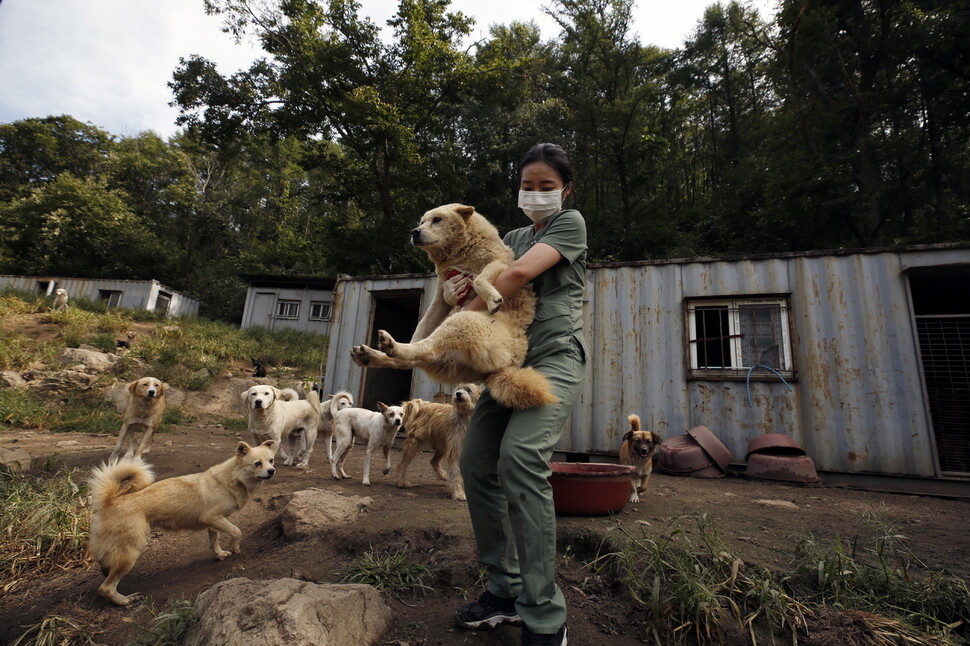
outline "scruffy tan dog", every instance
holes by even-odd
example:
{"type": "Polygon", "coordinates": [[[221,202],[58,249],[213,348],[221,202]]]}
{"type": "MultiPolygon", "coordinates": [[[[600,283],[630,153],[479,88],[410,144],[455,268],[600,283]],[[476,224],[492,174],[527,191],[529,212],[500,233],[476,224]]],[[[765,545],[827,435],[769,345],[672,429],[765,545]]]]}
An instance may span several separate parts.
{"type": "Polygon", "coordinates": [[[169,388],[168,384],[152,377],[144,377],[128,384],[127,388],[129,392],[127,405],[122,416],[122,424],[118,439],[109,459],[114,460],[120,455],[127,441],[134,445],[134,436],[131,432],[132,427],[140,427],[144,429],[142,440],[134,454],[136,456],[149,453],[154,434],[160,426],[165,407],[165,395],[169,388]]]}
{"type": "Polygon", "coordinates": [[[419,323],[410,343],[399,343],[384,330],[378,331],[378,349],[359,344],[351,349],[353,360],[360,366],[405,369],[421,368],[437,381],[450,384],[484,382],[495,399],[503,405],[517,409],[525,409],[557,401],[548,380],[535,369],[522,367],[528,344],[526,332],[535,315],[536,298],[531,286],[525,286],[505,301],[493,286],[493,281],[515,259],[512,250],[503,243],[495,227],[472,207],[459,204],[450,204],[425,212],[418,227],[411,231],[411,243],[425,251],[434,263],[438,279],[435,297],[419,323]],[[475,276],[474,287],[491,312],[456,311],[443,300],[443,283],[452,270],[475,276]]]}
{"type": "Polygon", "coordinates": [[[631,428],[624,436],[619,452],[619,460],[621,464],[635,466],[637,471],[631,476],[631,490],[629,501],[634,503],[639,502],[639,493],[646,493],[653,466],[653,459],[662,441],[661,437],[655,432],[641,430],[639,415],[632,414],[627,417],[631,428]]]}
{"type": "Polygon", "coordinates": [[[432,448],[431,466],[441,480],[446,480],[453,500],[466,500],[459,465],[459,459],[469,419],[481,392],[477,384],[466,384],[454,390],[451,404],[439,404],[419,399],[409,400],[403,403],[404,413],[404,426],[407,432],[397,470],[397,486],[403,488],[412,486],[406,479],[406,471],[420,449],[426,446],[432,448]],[[446,461],[448,468],[447,473],[441,466],[442,458],[446,461]]]}
{"type": "Polygon", "coordinates": [[[173,530],[208,530],[210,547],[218,560],[240,552],[241,530],[228,520],[229,516],[243,507],[261,483],[274,475],[274,446],[270,440],[254,448],[240,441],[232,458],[203,472],[154,481],[154,474],[141,458],[128,456],[94,468],[89,483],[93,511],[88,548],[107,576],[98,592],[117,606],[125,606],[142,596],[136,593],[126,596],[118,593],[117,584],[133,567],[145,548],[153,528],[173,530]],[[220,545],[224,537],[228,539],[227,550],[220,545]]]}

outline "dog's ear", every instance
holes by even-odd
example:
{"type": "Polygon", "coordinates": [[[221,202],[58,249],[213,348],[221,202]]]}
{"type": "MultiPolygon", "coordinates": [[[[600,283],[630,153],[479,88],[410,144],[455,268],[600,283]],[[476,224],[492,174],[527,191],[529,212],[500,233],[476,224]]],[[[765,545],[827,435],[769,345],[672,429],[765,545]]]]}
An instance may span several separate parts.
{"type": "Polygon", "coordinates": [[[657,444],[661,444],[663,442],[663,438],[661,437],[659,433],[651,431],[652,440],[657,444]]]}
{"type": "Polygon", "coordinates": [[[624,435],[622,439],[623,442],[626,442],[632,439],[633,435],[633,431],[627,431],[624,435]]]}
{"type": "Polygon", "coordinates": [[[271,387],[274,395],[274,399],[278,400],[282,398],[282,392],[279,388],[273,387],[271,387]]]}
{"type": "Polygon", "coordinates": [[[274,440],[266,440],[259,446],[263,446],[268,448],[272,448],[274,444],[274,440]]]}
{"type": "Polygon", "coordinates": [[[134,394],[136,387],[137,389],[138,381],[140,380],[135,380],[127,385],[127,387],[130,393],[134,394]]]}
{"type": "Polygon", "coordinates": [[[471,206],[460,205],[456,210],[457,212],[463,219],[468,220],[475,212],[475,208],[471,206]]]}
{"type": "Polygon", "coordinates": [[[387,405],[380,401],[379,400],[376,404],[378,411],[382,413],[386,411],[388,407],[387,405]]]}
{"type": "Polygon", "coordinates": [[[238,457],[242,457],[246,455],[250,452],[251,448],[245,441],[240,441],[236,449],[236,453],[238,457]]]}
{"type": "Polygon", "coordinates": [[[240,396],[241,400],[245,402],[248,397],[252,388],[250,388],[242,392],[240,396]]]}
{"type": "Polygon", "coordinates": [[[169,384],[165,382],[161,382],[161,388],[163,393],[167,393],[168,392],[170,388],[169,384]]]}

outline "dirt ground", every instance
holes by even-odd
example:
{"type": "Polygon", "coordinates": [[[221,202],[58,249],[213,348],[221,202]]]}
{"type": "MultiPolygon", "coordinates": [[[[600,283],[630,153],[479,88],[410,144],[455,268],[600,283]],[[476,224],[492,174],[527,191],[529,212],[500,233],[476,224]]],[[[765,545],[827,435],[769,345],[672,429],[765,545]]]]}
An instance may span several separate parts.
{"type": "MultiPolygon", "coordinates": [[[[489,633],[467,632],[453,627],[452,612],[481,586],[466,504],[448,499],[444,483],[434,477],[424,452],[408,471],[414,488],[398,490],[391,474],[382,477],[375,457],[371,487],[360,484],[362,446],[353,451],[346,466],[353,479],[336,482],[330,476],[325,447],[319,442],[308,473],[284,466],[233,519],[243,531],[243,554],[218,562],[211,557],[204,532],[156,532],[141,560],[119,586],[122,593],[142,592],[148,599],[123,610],[109,605],[95,592],[102,579],[95,565],[38,577],[0,596],[0,643],[9,643],[28,626],[53,613],[101,627],[93,639],[100,644],[125,644],[139,634],[136,624],[149,626],[152,608],[163,611],[172,600],[191,599],[218,581],[236,577],[259,579],[294,577],[316,582],[335,582],[346,567],[366,551],[406,547],[432,570],[434,592],[423,598],[387,598],[395,618],[382,643],[407,646],[518,645],[519,629],[505,626],[489,633]],[[281,511],[291,493],[311,487],[373,497],[371,509],[355,524],[322,528],[312,539],[286,542],[278,528],[281,511]]],[[[654,473],[649,494],[638,504],[627,504],[616,517],[559,517],[561,564],[558,577],[569,604],[570,643],[579,646],[603,643],[622,646],[645,643],[648,618],[615,583],[582,565],[595,555],[597,536],[615,529],[617,521],[632,532],[658,536],[669,530],[669,521],[684,514],[707,513],[712,517],[723,541],[746,561],[785,571],[797,540],[810,534],[821,539],[855,535],[870,511],[908,537],[910,547],[925,564],[970,578],[970,501],[759,481],[736,477],[701,479],[654,473]]],[[[237,442],[248,435],[202,420],[188,425],[164,427],[148,457],[160,478],[200,471],[230,456],[237,442]]],[[[59,453],[66,464],[87,470],[107,457],[115,439],[109,435],[49,434],[0,427],[0,450],[15,446],[38,456],[59,453]]],[[[400,452],[391,454],[395,467],[400,452]]]]}

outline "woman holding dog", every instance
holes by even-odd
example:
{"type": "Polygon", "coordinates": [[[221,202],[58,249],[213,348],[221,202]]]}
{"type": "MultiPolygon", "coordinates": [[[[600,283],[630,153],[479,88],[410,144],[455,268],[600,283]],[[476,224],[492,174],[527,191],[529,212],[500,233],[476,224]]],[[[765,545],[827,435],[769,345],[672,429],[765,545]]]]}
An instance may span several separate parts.
{"type": "MultiPolygon", "coordinates": [[[[488,570],[488,586],[479,599],[456,610],[456,620],[463,627],[488,630],[502,623],[523,624],[522,645],[566,645],[566,601],[555,581],[556,521],[548,462],[583,383],[587,352],[582,329],[582,306],[587,252],[585,220],[577,210],[563,208],[563,201],[573,192],[573,168],[564,150],[555,144],[541,143],[528,150],[519,165],[519,206],[532,221],[531,225],[508,232],[503,241],[514,250],[516,259],[495,281],[495,287],[506,298],[531,281],[537,297],[536,317],[529,329],[529,349],[523,365],[533,367],[549,378],[559,402],[530,409],[514,410],[501,406],[485,391],[470,420],[460,463],[480,560],[488,570]]],[[[448,282],[445,299],[457,305],[469,294],[470,278],[459,274],[448,282]]],[[[476,296],[464,308],[484,311],[485,303],[476,296]]]]}

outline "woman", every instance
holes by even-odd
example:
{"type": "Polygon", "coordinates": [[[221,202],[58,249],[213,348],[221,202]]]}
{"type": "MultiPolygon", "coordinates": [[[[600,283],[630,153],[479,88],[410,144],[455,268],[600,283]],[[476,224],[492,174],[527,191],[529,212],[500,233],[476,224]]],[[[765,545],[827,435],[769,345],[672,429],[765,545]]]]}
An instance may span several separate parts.
{"type": "MultiPolygon", "coordinates": [[[[456,610],[456,622],[467,628],[490,629],[501,623],[523,624],[522,644],[566,644],[566,608],[564,596],[555,582],[556,522],[548,461],[582,385],[587,354],[582,329],[582,305],[587,252],[585,223],[578,210],[563,210],[562,203],[573,191],[573,169],[566,153],[558,145],[542,143],[529,150],[519,163],[519,206],[534,224],[511,231],[503,239],[515,252],[516,260],[494,281],[497,289],[505,298],[531,281],[537,296],[536,318],[529,329],[529,349],[523,365],[535,367],[549,379],[560,402],[535,408],[515,411],[501,406],[485,391],[470,420],[460,463],[480,560],[488,570],[488,586],[478,600],[456,610]]],[[[449,300],[457,302],[467,287],[468,277],[457,277],[449,283],[449,300]]],[[[464,309],[485,310],[485,304],[476,296],[464,309]]]]}

